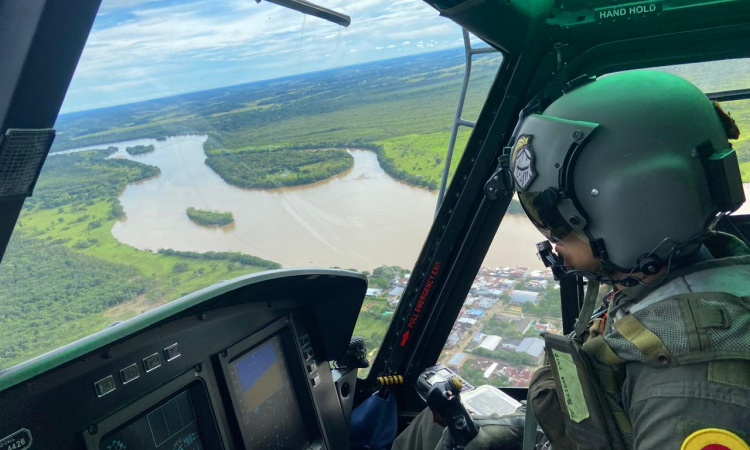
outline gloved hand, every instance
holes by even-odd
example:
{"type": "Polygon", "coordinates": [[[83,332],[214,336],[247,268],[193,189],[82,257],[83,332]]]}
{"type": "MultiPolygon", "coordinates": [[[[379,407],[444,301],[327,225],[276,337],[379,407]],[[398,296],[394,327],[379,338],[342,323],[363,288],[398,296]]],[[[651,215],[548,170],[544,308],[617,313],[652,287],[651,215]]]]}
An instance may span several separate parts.
{"type": "MultiPolygon", "coordinates": [[[[502,416],[495,414],[491,416],[473,416],[473,420],[479,428],[479,433],[465,448],[465,450],[521,450],[523,443],[524,426],[526,405],[522,405],[514,413],[502,416]]],[[[435,450],[454,450],[457,448],[448,428],[443,431],[443,436],[435,450]]]]}

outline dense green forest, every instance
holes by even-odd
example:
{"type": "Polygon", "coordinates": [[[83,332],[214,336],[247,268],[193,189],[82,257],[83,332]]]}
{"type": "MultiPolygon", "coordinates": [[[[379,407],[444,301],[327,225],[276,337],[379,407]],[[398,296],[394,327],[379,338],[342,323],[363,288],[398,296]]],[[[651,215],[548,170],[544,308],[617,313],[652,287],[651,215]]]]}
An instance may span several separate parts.
{"type": "MultiPolygon", "coordinates": [[[[61,131],[55,141],[54,151],[147,137],[155,138],[174,135],[210,133],[214,138],[211,148],[239,149],[264,145],[283,145],[318,144],[323,141],[377,140],[414,133],[421,134],[450,130],[464,66],[464,50],[457,48],[437,52],[415,55],[193,93],[91,111],[71,113],[60,116],[56,126],[61,131]]],[[[490,82],[499,64],[500,56],[496,54],[477,57],[474,65],[466,118],[476,118],[490,82]]]]}
{"type": "MultiPolygon", "coordinates": [[[[53,151],[111,142],[143,138],[160,138],[182,134],[207,134],[206,151],[239,152],[263,148],[300,147],[328,148],[330,143],[342,145],[356,141],[382,146],[381,165],[386,156],[396,170],[388,171],[392,176],[424,187],[435,187],[440,181],[443,166],[435,161],[444,159],[448,143],[464,66],[462,49],[450,50],[387,60],[235,86],[103,109],[66,114],[59,118],[56,127],[60,130],[53,151]],[[402,155],[404,147],[410,150],[402,155]]],[[[476,119],[501,58],[498,54],[476,56],[464,116],[468,120],[476,119]]],[[[468,129],[462,129],[451,168],[455,168],[469,134],[468,129]]]]}
{"type": "Polygon", "coordinates": [[[8,361],[17,361],[99,330],[112,321],[102,314],[106,309],[145,294],[155,281],[130,265],[103,261],[98,258],[76,252],[64,246],[54,244],[53,237],[48,235],[43,239],[30,237],[25,233],[15,233],[11,240],[0,271],[0,315],[3,319],[3,325],[0,329],[0,368],[6,368],[8,361]]]}
{"type": "Polygon", "coordinates": [[[225,212],[210,210],[204,210],[188,207],[186,212],[189,219],[198,224],[206,226],[223,226],[234,222],[234,215],[230,212],[225,212]]]}
{"type": "Polygon", "coordinates": [[[253,151],[209,153],[205,163],[230,184],[245,188],[275,188],[287,186],[302,185],[324,180],[349,169],[353,166],[354,161],[352,156],[344,150],[338,149],[274,149],[253,151]]]}
{"type": "Polygon", "coordinates": [[[131,155],[135,155],[146,154],[154,151],[155,149],[154,145],[146,145],[148,146],[140,145],[130,147],[126,147],[126,152],[130,154],[131,155]]]}
{"type": "MultiPolygon", "coordinates": [[[[441,51],[211,90],[103,109],[66,114],[60,117],[57,124],[59,133],[52,151],[140,138],[160,138],[181,134],[209,134],[205,150],[241,151],[269,146],[310,146],[323,148],[323,144],[359,141],[383,147],[378,159],[393,177],[432,189],[439,183],[463,72],[463,49],[441,51]]],[[[664,69],[689,79],[707,92],[747,88],[750,60],[715,61],[709,65],[688,65],[664,69]]],[[[470,121],[477,117],[501,58],[498,54],[476,56],[463,117],[470,121]]],[[[742,161],[744,178],[750,181],[750,100],[725,102],[724,106],[737,119],[746,134],[735,145],[742,161]]],[[[463,128],[458,138],[451,169],[455,168],[471,130],[463,128]]]]}
{"type": "Polygon", "coordinates": [[[128,184],[158,175],[161,171],[156,167],[123,159],[107,158],[118,149],[111,147],[106,150],[94,150],[50,157],[46,160],[32,197],[27,199],[24,206],[25,210],[56,208],[70,203],[74,209],[90,206],[99,201],[113,201],[128,184]]]}
{"type": "Polygon", "coordinates": [[[159,168],[124,159],[106,158],[117,149],[109,148],[48,157],[33,196],[28,199],[0,267],[0,316],[5,319],[0,335],[0,370],[102,329],[110,323],[137,315],[169,301],[220,281],[253,272],[278,268],[277,263],[241,253],[211,252],[205,254],[164,250],[156,253],[136,249],[118,242],[111,234],[112,225],[126,215],[117,197],[127,185],[159,174],[159,168]]]}

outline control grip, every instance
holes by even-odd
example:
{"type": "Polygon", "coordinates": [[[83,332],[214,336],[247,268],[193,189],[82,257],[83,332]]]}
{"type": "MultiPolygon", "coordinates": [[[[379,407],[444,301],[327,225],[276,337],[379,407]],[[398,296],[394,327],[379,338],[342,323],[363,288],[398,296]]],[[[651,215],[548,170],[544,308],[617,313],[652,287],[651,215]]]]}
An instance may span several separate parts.
{"type": "Polygon", "coordinates": [[[450,379],[435,383],[430,389],[427,395],[426,401],[428,406],[436,417],[436,421],[441,422],[448,427],[455,443],[455,448],[463,448],[478,434],[479,430],[472,418],[462,403],[460,397],[460,392],[463,387],[459,377],[451,377],[450,379]]]}

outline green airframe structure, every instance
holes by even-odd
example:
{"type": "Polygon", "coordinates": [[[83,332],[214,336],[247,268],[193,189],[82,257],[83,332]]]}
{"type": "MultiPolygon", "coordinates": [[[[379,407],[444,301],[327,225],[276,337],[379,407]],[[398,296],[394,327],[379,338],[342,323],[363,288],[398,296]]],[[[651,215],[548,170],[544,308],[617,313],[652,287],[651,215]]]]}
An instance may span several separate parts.
{"type": "MultiPolygon", "coordinates": [[[[412,387],[418,375],[437,360],[473,280],[511,200],[512,191],[502,178],[503,161],[520,113],[552,100],[590,77],[627,69],[750,57],[750,4],[741,0],[690,1],[668,0],[637,2],[562,0],[427,0],[430,5],[501,52],[504,60],[415,267],[368,377],[362,380],[330,369],[330,363],[344,354],[366,290],[364,276],[336,270],[301,270],[269,272],[218,284],[0,373],[0,443],[15,448],[103,448],[112,435],[184,391],[195,396],[202,434],[215,437],[208,448],[242,448],[244,431],[235,402],[239,397],[231,387],[233,363],[269,336],[283,336],[287,359],[312,448],[348,448],[347,411],[377,390],[376,376],[400,373],[407,386],[397,392],[400,416],[405,421],[424,406],[412,387]],[[142,363],[135,379],[132,367],[142,363]]],[[[96,14],[99,0],[80,0],[74,8],[58,0],[18,0],[4,3],[0,11],[0,29],[13,39],[0,39],[0,136],[0,181],[24,172],[18,184],[0,192],[0,254],[5,249],[25,198],[29,195],[51,142],[54,123],[96,14]],[[8,130],[23,130],[34,138],[32,147],[8,146],[17,136],[8,130]],[[3,162],[33,152],[37,156],[16,167],[3,162]]],[[[561,286],[564,326],[569,331],[578,313],[581,280],[566,280],[561,286]]],[[[750,88],[709,94],[716,100],[749,99],[750,88]]],[[[741,231],[748,227],[745,218],[737,217],[728,226],[741,231]]],[[[523,399],[524,389],[506,389],[507,393],[523,399]]]]}

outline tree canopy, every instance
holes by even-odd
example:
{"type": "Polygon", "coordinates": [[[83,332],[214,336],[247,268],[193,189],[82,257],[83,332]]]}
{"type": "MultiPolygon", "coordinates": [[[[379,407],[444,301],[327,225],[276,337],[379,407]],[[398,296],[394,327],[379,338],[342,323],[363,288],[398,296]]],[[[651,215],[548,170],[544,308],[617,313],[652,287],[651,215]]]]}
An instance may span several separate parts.
{"type": "Polygon", "coordinates": [[[228,183],[245,188],[274,188],[308,184],[323,180],[349,169],[353,166],[353,158],[346,150],[336,149],[278,149],[272,150],[245,151],[230,153],[209,153],[205,163],[210,167],[228,183]]]}
{"type": "Polygon", "coordinates": [[[160,169],[157,167],[123,159],[107,159],[117,148],[111,147],[106,150],[94,150],[48,157],[34,191],[34,195],[26,200],[24,209],[39,209],[57,208],[71,203],[84,205],[100,200],[114,200],[129,183],[143,180],[160,174],[160,169]]]}
{"type": "Polygon", "coordinates": [[[11,239],[0,272],[0,316],[4,325],[0,328],[0,368],[8,367],[8,361],[18,360],[58,346],[60,342],[68,342],[72,338],[83,337],[99,329],[90,329],[88,320],[96,317],[97,322],[101,321],[99,314],[108,308],[143,294],[152,286],[153,280],[141,275],[138,270],[125,264],[115,264],[73,251],[64,246],[52,244],[51,239],[38,239],[16,232],[11,239]]]}
{"type": "Polygon", "coordinates": [[[149,153],[154,151],[155,149],[154,145],[137,145],[135,146],[126,148],[126,152],[132,155],[137,155],[149,153]]]}
{"type": "Polygon", "coordinates": [[[232,213],[212,210],[204,210],[188,207],[186,212],[188,217],[194,222],[206,226],[222,226],[230,224],[234,222],[234,218],[232,213]]]}

